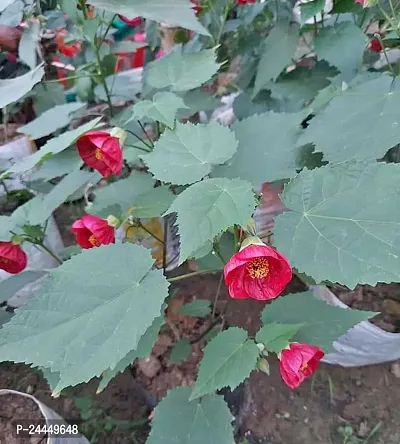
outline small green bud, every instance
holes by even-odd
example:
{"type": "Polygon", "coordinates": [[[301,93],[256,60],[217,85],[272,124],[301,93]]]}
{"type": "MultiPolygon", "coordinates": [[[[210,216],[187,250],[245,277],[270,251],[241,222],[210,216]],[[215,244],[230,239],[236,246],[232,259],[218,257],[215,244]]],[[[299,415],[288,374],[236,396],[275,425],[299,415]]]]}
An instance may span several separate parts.
{"type": "Polygon", "coordinates": [[[107,218],[108,225],[115,228],[119,227],[121,223],[119,219],[113,215],[109,215],[107,218]]]}
{"type": "Polygon", "coordinates": [[[265,358],[259,358],[257,362],[257,369],[268,375],[270,375],[270,366],[268,362],[265,358]]]}
{"type": "Polygon", "coordinates": [[[24,242],[24,238],[22,236],[18,235],[13,235],[11,239],[11,241],[14,245],[21,246],[23,243],[24,242]]]}
{"type": "Polygon", "coordinates": [[[119,139],[121,146],[123,145],[126,140],[127,136],[127,133],[123,129],[118,127],[114,127],[111,131],[110,134],[111,136],[116,137],[119,139]]]}
{"type": "Polygon", "coordinates": [[[240,250],[240,251],[250,245],[264,245],[264,244],[261,239],[257,236],[253,236],[246,238],[242,243],[240,250]]]}

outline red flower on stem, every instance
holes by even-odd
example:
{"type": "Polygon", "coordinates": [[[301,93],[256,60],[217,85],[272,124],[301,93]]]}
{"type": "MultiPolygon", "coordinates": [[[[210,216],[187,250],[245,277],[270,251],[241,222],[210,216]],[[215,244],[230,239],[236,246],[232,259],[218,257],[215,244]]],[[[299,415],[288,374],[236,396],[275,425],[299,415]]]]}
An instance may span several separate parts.
{"type": "Polygon", "coordinates": [[[256,0],[237,0],[237,4],[240,5],[252,4],[256,3],[256,0]]]}
{"type": "Polygon", "coordinates": [[[136,17],[132,19],[130,19],[125,16],[118,14],[118,18],[130,27],[134,28],[140,26],[142,22],[142,21],[141,17],[136,17]]]}
{"type": "Polygon", "coordinates": [[[375,38],[371,39],[368,45],[368,49],[371,51],[376,52],[378,53],[382,51],[383,49],[384,48],[379,39],[375,38]]]}
{"type": "Polygon", "coordinates": [[[319,361],[324,357],[324,352],[318,347],[312,345],[297,343],[291,343],[287,349],[282,350],[279,357],[280,361],[280,371],[283,381],[292,389],[296,389],[304,380],[315,372],[319,364],[319,361]]]}
{"type": "Polygon", "coordinates": [[[113,174],[119,175],[122,171],[123,159],[121,144],[121,139],[125,138],[122,136],[118,137],[118,131],[121,132],[122,130],[115,128],[111,133],[103,131],[92,131],[85,134],[80,137],[77,142],[77,148],[80,156],[85,163],[90,167],[95,169],[101,173],[104,177],[108,177],[113,174]]]}
{"type": "Polygon", "coordinates": [[[22,271],[26,268],[27,264],[27,255],[23,250],[20,245],[16,245],[12,241],[8,242],[0,242],[0,269],[12,274],[16,274],[22,271]]]}
{"type": "Polygon", "coordinates": [[[56,38],[57,47],[58,51],[64,55],[64,56],[72,58],[72,57],[77,56],[75,55],[81,51],[81,49],[82,43],[78,41],[75,42],[70,44],[65,44],[65,38],[68,33],[66,30],[60,30],[57,35],[56,38]]]}
{"type": "Polygon", "coordinates": [[[78,245],[82,248],[87,249],[100,246],[101,245],[107,245],[115,242],[115,228],[109,225],[108,221],[93,215],[86,215],[74,222],[71,229],[76,237],[78,245]]]}
{"type": "Polygon", "coordinates": [[[224,271],[225,284],[228,286],[230,296],[235,299],[245,299],[250,298],[258,300],[271,300],[277,297],[281,293],[292,278],[292,270],[289,261],[282,254],[270,247],[264,244],[260,243],[251,243],[243,248],[238,253],[234,254],[225,266],[224,271]]]}

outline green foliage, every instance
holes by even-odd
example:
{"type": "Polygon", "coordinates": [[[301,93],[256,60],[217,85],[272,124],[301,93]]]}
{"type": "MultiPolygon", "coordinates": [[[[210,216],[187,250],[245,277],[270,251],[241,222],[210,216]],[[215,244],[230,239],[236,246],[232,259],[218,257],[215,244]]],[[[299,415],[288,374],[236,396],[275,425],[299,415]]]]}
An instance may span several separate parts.
{"type": "Polygon", "coordinates": [[[265,182],[291,177],[295,174],[299,159],[299,151],[296,146],[300,131],[301,114],[292,114],[268,112],[260,115],[255,115],[236,123],[232,127],[239,144],[236,154],[227,164],[215,169],[214,175],[232,178],[237,177],[248,181],[257,186],[265,182]]]}
{"type": "Polygon", "coordinates": [[[0,335],[0,351],[3,359],[18,362],[24,362],[49,369],[60,373],[60,380],[54,392],[59,392],[65,387],[89,380],[94,376],[99,375],[108,368],[114,368],[120,360],[126,356],[129,351],[136,348],[141,337],[160,313],[162,302],[168,294],[168,283],[160,271],[152,270],[153,260],[149,251],[145,248],[127,243],[111,245],[84,251],[50,272],[50,276],[42,287],[26,305],[19,309],[14,318],[2,328],[0,335]]]}
{"type": "Polygon", "coordinates": [[[33,170],[29,177],[31,182],[39,180],[48,181],[57,177],[61,177],[66,174],[78,169],[82,166],[83,162],[75,148],[67,149],[51,157],[44,162],[37,168],[33,170]]]}
{"type": "Polygon", "coordinates": [[[132,114],[132,119],[142,119],[143,117],[147,117],[164,124],[171,128],[174,128],[175,117],[178,110],[181,109],[187,108],[182,98],[171,92],[159,92],[154,95],[153,100],[143,100],[132,106],[133,116],[132,114]]]}
{"type": "Polygon", "coordinates": [[[301,20],[303,24],[308,20],[313,17],[320,13],[324,10],[325,4],[325,0],[314,0],[308,2],[302,3],[300,4],[301,20]]]}
{"type": "Polygon", "coordinates": [[[24,1],[20,0],[10,2],[9,0],[3,0],[1,6],[1,8],[3,11],[0,16],[0,25],[4,25],[8,26],[13,27],[19,26],[23,18],[24,1]]]}
{"type": "Polygon", "coordinates": [[[70,114],[82,108],[87,104],[79,102],[73,102],[55,106],[55,107],[49,109],[29,123],[19,128],[18,132],[28,135],[33,139],[38,139],[54,132],[66,126],[70,123],[70,114]]]}
{"type": "Polygon", "coordinates": [[[153,152],[142,156],[142,158],[156,178],[165,182],[182,185],[189,184],[200,180],[211,172],[213,165],[222,164],[232,157],[237,147],[235,136],[229,129],[220,125],[216,121],[209,124],[200,124],[196,125],[189,123],[185,124],[177,123],[175,131],[167,129],[156,143],[153,152]]]}
{"type": "Polygon", "coordinates": [[[24,271],[18,274],[11,276],[4,280],[0,281],[0,303],[8,300],[12,296],[19,290],[29,283],[33,282],[42,277],[47,273],[41,270],[30,270],[28,271],[24,271]]]}
{"type": "Polygon", "coordinates": [[[337,68],[344,73],[351,73],[360,67],[362,62],[366,40],[365,35],[361,29],[352,22],[343,22],[332,26],[322,28],[315,39],[315,49],[318,56],[337,68]]]}
{"type": "Polygon", "coordinates": [[[172,192],[169,187],[165,186],[161,186],[159,187],[153,188],[149,191],[142,194],[137,197],[134,202],[134,206],[133,215],[138,218],[150,218],[159,217],[163,215],[168,209],[170,207],[176,196],[172,192]]]}
{"type": "Polygon", "coordinates": [[[181,249],[180,254],[180,263],[187,259],[200,247],[233,224],[247,225],[254,210],[256,204],[251,186],[248,182],[237,179],[228,180],[228,179],[217,178],[202,181],[191,186],[181,193],[175,200],[169,209],[168,213],[177,212],[181,249]]]}
{"type": "Polygon", "coordinates": [[[312,119],[309,126],[300,139],[300,143],[313,142],[316,146],[316,151],[323,151],[325,160],[337,162],[349,160],[353,158],[359,160],[382,158],[387,151],[398,143],[400,139],[400,126],[398,122],[398,113],[397,100],[400,94],[400,82],[392,80],[390,76],[383,75],[379,77],[357,85],[331,100],[325,110],[312,119]],[[379,128],[379,131],[366,131],[365,128],[379,128]]]}
{"type": "Polygon", "coordinates": [[[192,351],[192,346],[189,340],[185,339],[182,339],[177,342],[172,349],[169,361],[169,364],[176,364],[187,359],[190,355],[192,351]]]}
{"type": "Polygon", "coordinates": [[[208,31],[197,20],[189,1],[183,0],[94,0],[90,2],[93,6],[130,17],[134,17],[138,16],[159,22],[163,22],[185,28],[199,33],[205,35],[209,35],[208,31]]]}
{"type": "Polygon", "coordinates": [[[276,322],[284,324],[294,324],[301,320],[304,324],[299,330],[293,337],[293,341],[319,346],[326,353],[334,351],[332,344],[335,340],[344,334],[351,328],[360,322],[369,319],[377,313],[365,311],[349,309],[328,305],[327,303],[315,298],[312,291],[307,292],[292,294],[280,298],[265,307],[261,315],[263,324],[268,324],[276,322]]]}
{"type": "Polygon", "coordinates": [[[167,396],[163,398],[155,410],[154,416],[151,424],[152,428],[146,444],[170,444],[174,442],[181,444],[204,444],[204,437],[207,436],[207,444],[232,444],[234,441],[231,423],[233,419],[228,407],[222,397],[213,394],[204,397],[199,400],[190,401],[189,398],[191,390],[189,387],[179,387],[168,392],[167,396]]]}
{"type": "Polygon", "coordinates": [[[291,210],[277,217],[274,231],[276,247],[290,258],[292,266],[311,276],[318,282],[325,279],[334,282],[339,282],[353,289],[358,283],[374,285],[378,282],[395,282],[400,280],[399,264],[400,252],[397,237],[399,218],[398,207],[395,203],[400,184],[400,164],[348,162],[302,172],[286,186],[282,198],[284,205],[291,210]]]}
{"type": "Polygon", "coordinates": [[[254,96],[272,80],[276,80],[281,72],[289,65],[290,65],[299,41],[299,34],[298,26],[294,25],[292,26],[285,22],[281,22],[276,24],[266,39],[264,45],[263,51],[257,70],[254,89],[254,96]]]}
{"type": "Polygon", "coordinates": [[[263,326],[257,333],[256,337],[256,341],[263,344],[267,351],[278,353],[284,349],[289,343],[292,338],[299,330],[304,324],[281,324],[273,322],[263,326]]]}
{"type": "Polygon", "coordinates": [[[203,359],[200,365],[198,376],[190,398],[192,400],[225,387],[229,387],[233,390],[249,376],[251,372],[255,367],[259,353],[259,349],[253,340],[248,339],[248,335],[246,331],[235,326],[224,331],[217,336],[205,347],[203,359]]]}
{"type": "Polygon", "coordinates": [[[195,300],[184,305],[179,309],[179,314],[197,317],[204,317],[210,314],[211,310],[210,301],[206,299],[195,299],[195,300]]]}
{"type": "Polygon", "coordinates": [[[223,260],[220,259],[215,252],[213,254],[213,245],[211,241],[209,241],[200,249],[196,251],[197,254],[195,255],[197,267],[201,270],[214,270],[223,269],[224,265],[235,252],[234,238],[233,234],[226,230],[219,239],[216,239],[216,244],[218,248],[220,254],[223,260]]]}
{"type": "Polygon", "coordinates": [[[181,54],[177,52],[155,61],[148,64],[146,81],[152,87],[160,89],[170,87],[172,91],[187,91],[199,87],[212,78],[217,72],[220,66],[216,61],[216,56],[215,49],[209,49],[194,53],[186,53],[181,54]]]}
{"type": "Polygon", "coordinates": [[[37,65],[37,45],[39,40],[40,24],[33,21],[29,21],[29,27],[24,30],[19,43],[18,51],[18,55],[21,61],[25,64],[31,69],[35,69],[37,65]]]}

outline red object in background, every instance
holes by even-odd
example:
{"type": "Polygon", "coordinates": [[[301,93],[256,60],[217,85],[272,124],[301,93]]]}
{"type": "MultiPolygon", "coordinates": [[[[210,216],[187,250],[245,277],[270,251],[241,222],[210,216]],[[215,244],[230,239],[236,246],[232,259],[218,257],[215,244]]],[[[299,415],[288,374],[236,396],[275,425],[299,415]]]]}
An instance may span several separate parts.
{"type": "Polygon", "coordinates": [[[193,4],[192,8],[197,16],[202,13],[202,9],[200,5],[200,0],[191,0],[192,6],[193,4]]]}
{"type": "Polygon", "coordinates": [[[283,349],[279,357],[280,361],[280,371],[283,381],[292,389],[296,389],[304,380],[315,372],[319,364],[319,361],[324,357],[324,352],[319,348],[315,346],[306,344],[296,343],[295,342],[290,344],[288,349],[283,349]]]}
{"type": "Polygon", "coordinates": [[[0,269],[12,274],[16,274],[22,271],[26,268],[27,264],[27,255],[19,245],[16,245],[12,242],[0,242],[0,269]]]}
{"type": "Polygon", "coordinates": [[[166,55],[164,50],[162,49],[160,49],[160,51],[159,49],[155,55],[155,58],[158,59],[162,58],[166,55]]]}
{"type": "MultiPolygon", "coordinates": [[[[125,68],[131,69],[136,68],[140,68],[144,66],[144,62],[145,54],[147,47],[147,45],[137,49],[133,55],[130,53],[117,53],[118,58],[115,70],[116,72],[120,72],[125,68]]],[[[146,43],[146,36],[145,32],[139,32],[134,35],[130,40],[132,40],[137,43],[146,43]]]]}
{"type": "Polygon", "coordinates": [[[125,16],[118,14],[118,18],[122,21],[127,25],[134,28],[140,26],[142,22],[142,21],[141,17],[136,17],[132,19],[130,19],[125,16]]]}
{"type": "Polygon", "coordinates": [[[372,38],[374,39],[371,39],[368,45],[368,49],[371,51],[379,53],[380,52],[383,50],[383,46],[380,41],[376,38],[372,38]]]}
{"type": "Polygon", "coordinates": [[[234,254],[224,268],[224,272],[225,284],[228,286],[229,294],[233,299],[245,299],[250,298],[262,301],[271,300],[278,297],[292,278],[292,270],[287,258],[271,247],[264,244],[250,244],[237,253],[234,254]]]}
{"type": "Polygon", "coordinates": [[[109,225],[107,220],[98,217],[94,215],[86,215],[73,223],[71,230],[75,235],[79,246],[84,249],[88,249],[102,245],[106,245],[115,243],[115,228],[109,225]]]}
{"type": "Polygon", "coordinates": [[[252,4],[256,3],[256,0],[237,0],[237,4],[240,5],[252,4]]]}
{"type": "Polygon", "coordinates": [[[85,163],[90,167],[95,169],[101,173],[103,177],[108,177],[113,174],[119,175],[121,173],[123,164],[123,158],[120,140],[116,137],[110,135],[110,133],[103,131],[91,131],[81,136],[77,141],[77,148],[80,156],[85,163]]]}
{"type": "Polygon", "coordinates": [[[82,43],[78,41],[75,42],[71,44],[65,44],[65,38],[68,34],[69,33],[65,30],[60,30],[57,35],[56,38],[57,47],[58,51],[64,55],[64,56],[72,58],[73,57],[78,53],[81,51],[82,43]]]}

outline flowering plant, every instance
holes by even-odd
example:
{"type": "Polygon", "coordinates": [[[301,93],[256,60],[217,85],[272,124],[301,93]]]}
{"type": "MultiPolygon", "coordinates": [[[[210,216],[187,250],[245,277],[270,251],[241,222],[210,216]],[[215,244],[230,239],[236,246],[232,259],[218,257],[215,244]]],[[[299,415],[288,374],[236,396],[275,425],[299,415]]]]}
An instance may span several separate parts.
{"type": "MultiPolygon", "coordinates": [[[[43,238],[47,220],[54,210],[78,190],[83,190],[87,213],[71,225],[81,250],[50,272],[41,289],[0,329],[0,353],[3,360],[25,363],[44,370],[56,395],[66,388],[101,376],[100,389],[136,359],[149,356],[163,322],[166,307],[173,299],[171,284],[196,275],[222,272],[232,305],[250,297],[263,305],[260,328],[254,337],[242,328],[225,326],[228,305],[218,314],[215,301],[194,300],[186,311],[205,318],[206,330],[198,339],[205,351],[194,386],[171,390],[155,410],[148,443],[200,441],[203,436],[216,436],[216,442],[232,444],[233,431],[228,406],[216,392],[227,386],[233,390],[256,369],[266,371],[270,355],[278,356],[283,381],[293,390],[315,371],[324,354],[333,350],[333,342],[360,321],[370,318],[374,313],[333,307],[313,297],[312,286],[324,282],[337,282],[352,289],[358,284],[400,281],[398,236],[400,169],[390,156],[400,139],[398,109],[399,85],[386,48],[398,45],[398,28],[380,3],[374,6],[352,1],[333,2],[329,8],[318,0],[300,4],[300,19],[294,23],[291,3],[217,0],[191,2],[187,0],[97,0],[73,2],[57,1],[56,17],[66,21],[68,31],[62,31],[32,6],[23,11],[29,24],[23,35],[19,57],[32,70],[0,84],[0,106],[4,111],[31,91],[42,107],[38,117],[21,130],[36,139],[65,129],[75,111],[73,128],[51,138],[40,150],[8,169],[3,176],[38,171],[41,181],[52,185],[47,194],[40,193],[10,216],[3,216],[0,237],[0,268],[21,277],[28,262],[22,248],[30,242],[50,252],[43,238]],[[81,102],[43,105],[54,93],[49,84],[61,88],[54,79],[46,80],[44,67],[36,61],[36,43],[42,26],[56,29],[59,65],[63,81],[81,102]],[[253,218],[263,199],[261,187],[266,182],[285,187],[280,195],[284,208],[271,231],[263,232],[253,218]],[[221,97],[233,93],[235,98],[226,122],[210,118],[221,97]],[[136,244],[130,233],[141,227],[161,249],[163,254],[136,244]],[[288,282],[300,272],[311,290],[282,296],[288,282]],[[122,72],[121,54],[138,56],[143,70],[122,72]],[[179,239],[179,253],[170,255],[168,223],[174,219],[179,239]],[[170,278],[171,267],[184,264],[196,267],[170,278]],[[87,102],[105,103],[100,114],[86,110],[87,102]],[[161,235],[149,228],[148,220],[163,220],[161,235]],[[119,41],[119,35],[134,29],[138,38],[119,41]],[[207,422],[196,416],[201,406],[207,422]],[[212,330],[217,334],[211,341],[206,334],[212,330]],[[40,14],[40,26],[32,18],[40,14]],[[90,202],[89,190],[96,196],[90,202]],[[102,180],[106,187],[95,187],[102,180]]],[[[175,347],[188,347],[180,341],[175,347]]]]}

